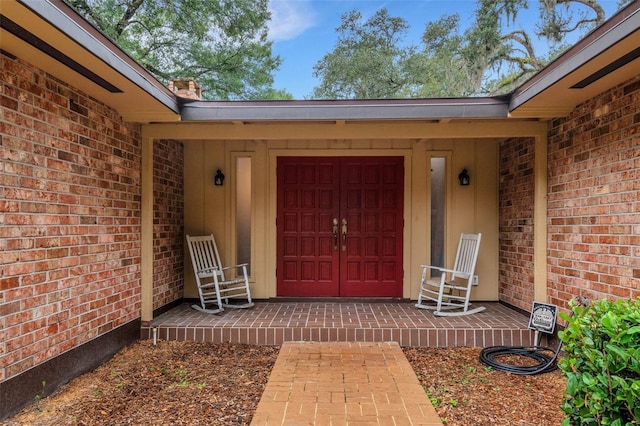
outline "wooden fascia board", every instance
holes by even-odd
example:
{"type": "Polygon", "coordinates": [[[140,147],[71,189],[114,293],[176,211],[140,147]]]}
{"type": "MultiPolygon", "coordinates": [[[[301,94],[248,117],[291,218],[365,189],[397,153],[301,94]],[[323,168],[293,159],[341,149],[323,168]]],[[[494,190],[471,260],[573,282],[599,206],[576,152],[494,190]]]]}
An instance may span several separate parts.
{"type": "Polygon", "coordinates": [[[338,124],[332,123],[322,124],[287,123],[245,124],[241,125],[216,123],[171,123],[149,124],[143,127],[144,135],[156,139],[197,140],[305,140],[328,139],[426,139],[461,138],[497,138],[526,137],[539,135],[547,131],[547,122],[511,120],[506,119],[502,121],[480,122],[465,122],[454,121],[433,123],[408,122],[396,123],[363,122],[338,124]]]}

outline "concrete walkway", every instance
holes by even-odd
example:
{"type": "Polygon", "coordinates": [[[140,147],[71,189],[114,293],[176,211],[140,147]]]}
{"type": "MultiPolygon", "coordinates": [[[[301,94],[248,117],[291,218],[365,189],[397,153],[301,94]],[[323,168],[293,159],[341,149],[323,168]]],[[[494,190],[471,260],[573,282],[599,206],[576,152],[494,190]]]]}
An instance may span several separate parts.
{"type": "Polygon", "coordinates": [[[316,342],[285,342],[282,346],[252,422],[251,426],[276,425],[320,425],[324,426],[347,425],[443,425],[400,347],[396,342],[380,343],[359,342],[355,343],[339,342],[324,343],[316,342]]]}

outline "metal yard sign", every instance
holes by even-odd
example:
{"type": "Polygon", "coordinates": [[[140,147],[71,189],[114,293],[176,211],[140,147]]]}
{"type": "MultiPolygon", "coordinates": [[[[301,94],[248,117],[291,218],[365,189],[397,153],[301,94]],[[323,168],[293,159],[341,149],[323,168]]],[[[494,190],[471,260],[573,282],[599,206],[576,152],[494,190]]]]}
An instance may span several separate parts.
{"type": "Polygon", "coordinates": [[[557,306],[550,304],[541,303],[537,302],[533,302],[533,305],[529,322],[528,328],[550,334],[552,334],[554,330],[557,316],[557,306]]]}

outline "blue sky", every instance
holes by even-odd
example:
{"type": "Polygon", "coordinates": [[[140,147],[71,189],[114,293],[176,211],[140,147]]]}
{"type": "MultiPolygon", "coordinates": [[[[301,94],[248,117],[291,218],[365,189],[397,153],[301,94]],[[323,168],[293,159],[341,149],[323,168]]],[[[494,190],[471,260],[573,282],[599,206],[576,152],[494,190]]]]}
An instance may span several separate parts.
{"type": "MultiPolygon", "coordinates": [[[[410,31],[405,39],[408,44],[418,44],[426,23],[439,19],[442,15],[459,13],[462,19],[463,26],[472,21],[477,2],[469,0],[301,0],[270,0],[269,5],[272,15],[269,31],[270,39],[274,41],[273,51],[283,59],[280,69],[275,75],[274,88],[284,89],[293,94],[295,99],[303,99],[310,96],[318,81],[313,78],[313,66],[335,46],[336,36],[335,28],[340,25],[342,15],[355,8],[361,12],[365,20],[374,14],[379,8],[386,8],[391,16],[400,16],[407,20],[410,26],[410,31]]],[[[520,12],[518,22],[513,28],[531,26],[538,17],[537,0],[530,0],[531,10],[520,12]]],[[[617,9],[616,0],[599,0],[607,12],[607,18],[617,9]]]]}

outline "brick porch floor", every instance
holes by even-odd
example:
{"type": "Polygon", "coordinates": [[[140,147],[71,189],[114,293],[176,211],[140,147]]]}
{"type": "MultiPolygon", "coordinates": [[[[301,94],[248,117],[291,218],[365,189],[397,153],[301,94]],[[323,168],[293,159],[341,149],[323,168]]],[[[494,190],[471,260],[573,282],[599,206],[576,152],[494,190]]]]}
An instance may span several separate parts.
{"type": "Polygon", "coordinates": [[[238,310],[228,309],[218,315],[205,314],[192,309],[189,304],[183,304],[155,318],[151,324],[142,328],[141,335],[142,339],[153,338],[152,328],[157,328],[157,338],[164,340],[231,342],[265,345],[280,345],[289,341],[337,342],[395,342],[404,347],[436,347],[469,346],[482,347],[500,345],[529,345],[533,343],[533,332],[528,329],[528,317],[499,303],[481,303],[487,310],[476,314],[458,317],[435,317],[431,311],[417,309],[412,302],[292,302],[266,301],[256,303],[253,308],[238,310]]]}

